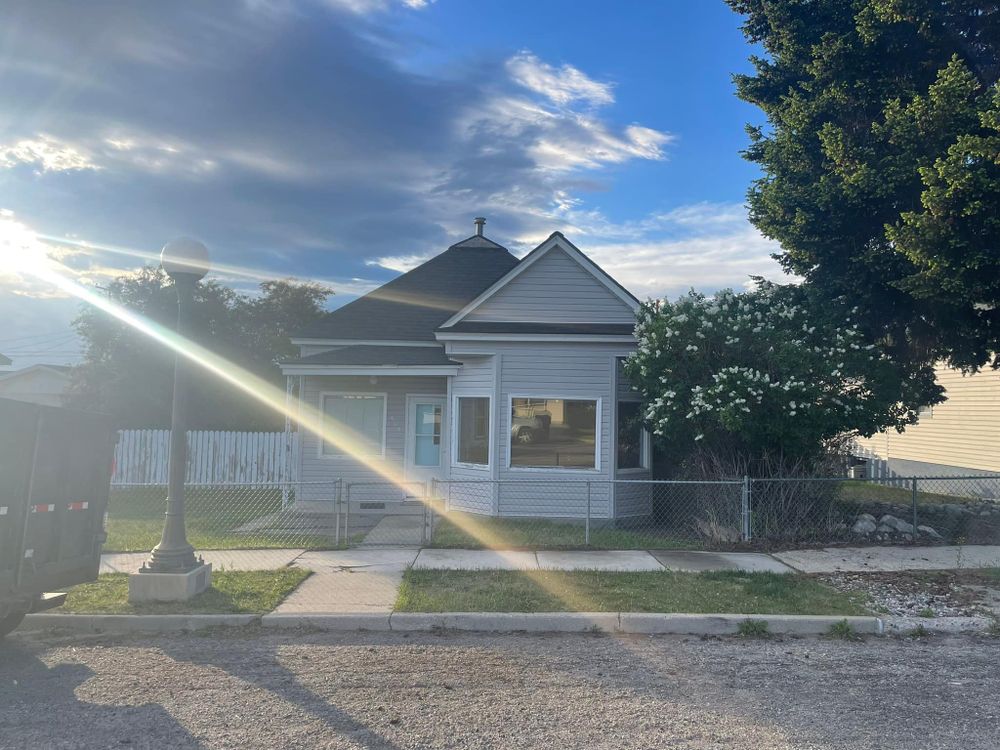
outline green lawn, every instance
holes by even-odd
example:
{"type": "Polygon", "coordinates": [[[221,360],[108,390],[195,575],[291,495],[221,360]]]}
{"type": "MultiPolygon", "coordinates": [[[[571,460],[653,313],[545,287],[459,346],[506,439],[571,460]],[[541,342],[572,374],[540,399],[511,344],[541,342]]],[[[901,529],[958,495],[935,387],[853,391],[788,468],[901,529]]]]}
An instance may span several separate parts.
{"type": "MultiPolygon", "coordinates": [[[[585,539],[585,529],[582,524],[566,523],[542,519],[516,519],[487,517],[453,511],[446,516],[436,516],[435,529],[429,546],[438,548],[497,549],[539,548],[556,549],[588,548],[585,539]]],[[[591,527],[589,547],[599,549],[697,549],[703,546],[698,540],[678,538],[665,535],[645,534],[640,531],[609,527],[601,528],[595,524],[591,527]]]]}
{"type": "Polygon", "coordinates": [[[284,568],[277,570],[253,571],[212,572],[212,588],[185,602],[171,603],[148,603],[133,605],[128,602],[128,575],[121,573],[101,575],[97,581],[76,586],[68,591],[67,602],[55,611],[65,613],[110,614],[158,614],[265,613],[273,611],[311,572],[298,568],[284,568]]]}
{"type": "Polygon", "coordinates": [[[861,600],[840,593],[804,576],[732,571],[703,573],[651,572],[618,573],[587,571],[444,571],[411,569],[406,572],[396,602],[396,610],[409,612],[491,611],[498,612],[597,611],[847,615],[868,614],[861,600]]]}
{"type": "MultiPolygon", "coordinates": [[[[290,515],[281,516],[281,490],[274,488],[255,489],[210,487],[188,489],[186,496],[186,524],[188,540],[197,549],[203,549],[333,548],[333,540],[327,535],[309,534],[282,528],[282,521],[290,515]],[[245,525],[257,520],[264,528],[238,531],[245,525]],[[261,519],[273,519],[266,524],[261,519]]],[[[151,549],[159,542],[164,522],[166,488],[159,486],[112,488],[106,527],[108,537],[103,548],[105,552],[143,551],[151,549]]]]}
{"type": "MultiPolygon", "coordinates": [[[[865,481],[845,481],[837,484],[840,489],[839,500],[852,502],[879,502],[908,505],[912,503],[912,488],[901,483],[894,484],[865,481]]],[[[920,488],[947,489],[948,481],[918,481],[917,503],[959,503],[978,502],[980,498],[957,495],[950,495],[925,491],[920,488]]]]}

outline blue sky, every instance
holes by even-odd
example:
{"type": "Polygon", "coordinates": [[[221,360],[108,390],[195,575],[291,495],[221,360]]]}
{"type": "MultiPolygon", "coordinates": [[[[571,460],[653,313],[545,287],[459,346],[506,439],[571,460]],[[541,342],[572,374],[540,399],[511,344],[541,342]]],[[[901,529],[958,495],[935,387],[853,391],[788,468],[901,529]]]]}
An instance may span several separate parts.
{"type": "Polygon", "coordinates": [[[26,235],[80,243],[43,245],[65,273],[91,286],[134,268],[175,235],[190,234],[208,243],[227,283],[250,289],[260,277],[319,278],[335,289],[334,307],[471,234],[473,216],[487,216],[487,234],[520,255],[559,229],[639,296],[674,296],[692,286],[705,291],[746,284],[748,274],[779,275],[770,244],[747,223],[742,203],[755,169],[738,156],[747,143],[744,124],[763,120],[759,112],[734,97],[731,74],[748,69],[749,48],[739,32],[740,19],[720,0],[604,3],[419,0],[275,0],[65,3],[10,0],[0,13],[0,254],[0,349],[22,366],[38,361],[73,362],[79,347],[68,326],[79,305],[12,264],[26,235]]]}

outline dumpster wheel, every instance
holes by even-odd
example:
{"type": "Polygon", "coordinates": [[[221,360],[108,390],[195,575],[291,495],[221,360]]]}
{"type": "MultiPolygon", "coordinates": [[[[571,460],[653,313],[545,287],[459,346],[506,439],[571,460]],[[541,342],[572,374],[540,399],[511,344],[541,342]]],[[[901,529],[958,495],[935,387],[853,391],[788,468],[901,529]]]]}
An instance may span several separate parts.
{"type": "Polygon", "coordinates": [[[20,625],[24,618],[26,613],[22,612],[20,613],[12,613],[0,618],[0,639],[10,633],[20,625]]]}

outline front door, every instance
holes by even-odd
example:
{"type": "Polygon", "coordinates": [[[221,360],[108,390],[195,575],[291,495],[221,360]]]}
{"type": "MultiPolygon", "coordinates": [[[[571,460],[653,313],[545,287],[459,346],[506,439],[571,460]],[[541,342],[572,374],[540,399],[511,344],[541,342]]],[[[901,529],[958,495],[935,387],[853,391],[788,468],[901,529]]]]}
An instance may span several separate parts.
{"type": "Polygon", "coordinates": [[[444,458],[443,445],[444,410],[446,401],[445,397],[408,395],[407,400],[405,459],[405,477],[407,481],[425,482],[433,478],[443,479],[444,458]]]}

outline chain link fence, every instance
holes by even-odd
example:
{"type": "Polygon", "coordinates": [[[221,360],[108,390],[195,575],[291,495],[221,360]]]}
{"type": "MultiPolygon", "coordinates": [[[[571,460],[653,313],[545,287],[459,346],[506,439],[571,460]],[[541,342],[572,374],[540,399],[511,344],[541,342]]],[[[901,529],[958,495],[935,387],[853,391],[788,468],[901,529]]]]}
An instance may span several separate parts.
{"type": "MultiPolygon", "coordinates": [[[[253,549],[334,549],[349,546],[427,546],[448,548],[737,549],[771,549],[813,545],[921,543],[1000,544],[1000,476],[868,479],[825,478],[743,479],[708,481],[591,480],[571,478],[561,481],[531,479],[395,483],[381,482],[301,482],[270,485],[194,484],[186,487],[186,519],[189,542],[198,550],[253,549]]],[[[114,484],[109,505],[105,551],[146,552],[160,541],[167,488],[162,485],[114,484]]]]}
{"type": "Polygon", "coordinates": [[[432,547],[463,547],[643,549],[692,549],[785,548],[803,545],[852,544],[937,543],[1000,544],[1000,476],[964,477],[918,477],[861,480],[842,478],[738,479],[714,481],[564,480],[439,481],[432,483],[429,496],[436,515],[430,521],[432,547]]]}
{"type": "Polygon", "coordinates": [[[913,543],[1000,544],[1000,475],[957,477],[902,477],[869,479],[817,478],[751,479],[751,539],[777,546],[824,543],[913,543]]]}
{"type": "MultiPolygon", "coordinates": [[[[198,550],[267,549],[291,548],[331,549],[344,543],[338,537],[334,510],[341,501],[344,485],[338,478],[332,481],[250,485],[235,483],[189,484],[185,486],[185,516],[188,541],[198,550]]],[[[148,552],[159,542],[164,523],[168,487],[161,484],[128,484],[112,483],[105,525],[107,537],[104,552],[148,552]]]]}

